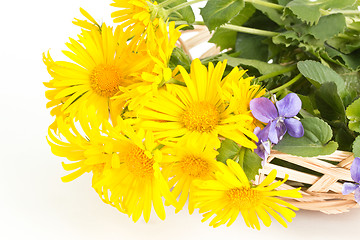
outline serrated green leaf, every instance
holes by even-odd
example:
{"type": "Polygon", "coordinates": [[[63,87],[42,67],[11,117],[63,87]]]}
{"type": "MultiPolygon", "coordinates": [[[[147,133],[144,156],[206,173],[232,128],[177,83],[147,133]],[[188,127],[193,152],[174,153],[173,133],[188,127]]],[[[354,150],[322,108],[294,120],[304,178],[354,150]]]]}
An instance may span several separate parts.
{"type": "Polygon", "coordinates": [[[295,0],[290,2],[285,6],[294,14],[301,20],[311,25],[318,22],[321,16],[320,9],[320,5],[314,4],[312,5],[308,4],[312,1],[308,0],[295,0]]]}
{"type": "Polygon", "coordinates": [[[228,159],[233,159],[234,161],[236,157],[238,157],[240,150],[240,148],[237,143],[229,139],[222,140],[220,148],[218,150],[219,154],[217,156],[217,160],[221,162],[226,163],[227,158],[228,159]]]}
{"type": "Polygon", "coordinates": [[[331,154],[338,148],[338,144],[334,141],[330,141],[332,137],[332,132],[331,128],[327,123],[322,120],[318,118],[305,118],[301,120],[304,130],[304,136],[300,138],[294,138],[287,134],[284,137],[279,143],[273,147],[273,149],[286,153],[297,156],[308,157],[312,157],[320,155],[326,155],[331,154]]]}
{"type": "Polygon", "coordinates": [[[240,153],[239,156],[239,163],[240,165],[243,169],[245,173],[249,180],[254,180],[256,175],[258,175],[259,169],[263,168],[261,164],[262,160],[256,153],[247,148],[241,147],[240,153]]]}
{"type": "Polygon", "coordinates": [[[327,67],[320,63],[312,60],[305,60],[307,61],[302,61],[298,62],[297,67],[298,65],[298,69],[302,75],[306,77],[315,87],[319,88],[323,83],[328,82],[334,82],[337,86],[338,92],[340,96],[344,90],[345,86],[345,82],[344,81],[335,71],[328,67],[327,67]]]}
{"type": "Polygon", "coordinates": [[[319,20],[321,16],[321,10],[334,9],[339,9],[346,8],[353,5],[357,0],[329,0],[323,1],[325,0],[293,0],[286,5],[286,8],[290,10],[294,14],[301,20],[311,25],[316,24],[319,20]]]}
{"type": "Polygon", "coordinates": [[[360,98],[356,100],[353,103],[347,107],[346,111],[346,115],[349,120],[350,120],[349,124],[349,128],[354,131],[359,132],[360,132],[360,98]]]}
{"type": "Polygon", "coordinates": [[[208,1],[205,7],[201,9],[200,13],[203,18],[204,22],[210,31],[226,23],[227,23],[234,17],[243,9],[245,5],[243,0],[208,0],[208,1]]]}
{"type": "MultiPolygon", "coordinates": [[[[221,48],[221,50],[232,48],[234,50],[237,37],[237,31],[230,30],[221,28],[217,28],[209,42],[214,43],[221,48]]],[[[244,8],[242,9],[238,15],[233,18],[230,22],[231,24],[240,26],[244,24],[254,13],[257,10],[250,4],[246,3],[244,8]]]]}
{"type": "Polygon", "coordinates": [[[329,121],[338,121],[345,122],[346,119],[345,114],[345,109],[342,101],[339,95],[338,96],[337,88],[336,84],[333,82],[327,82],[323,84],[322,84],[320,88],[315,92],[315,96],[316,104],[320,113],[322,118],[329,121]]]}
{"type": "Polygon", "coordinates": [[[355,140],[353,144],[353,152],[355,157],[360,157],[360,136],[358,136],[355,140]]]}
{"type": "Polygon", "coordinates": [[[344,15],[340,13],[336,14],[333,14],[321,17],[318,23],[318,24],[312,26],[308,28],[308,33],[312,35],[316,38],[320,40],[325,41],[336,35],[340,33],[343,33],[346,27],[346,23],[344,15]]]}

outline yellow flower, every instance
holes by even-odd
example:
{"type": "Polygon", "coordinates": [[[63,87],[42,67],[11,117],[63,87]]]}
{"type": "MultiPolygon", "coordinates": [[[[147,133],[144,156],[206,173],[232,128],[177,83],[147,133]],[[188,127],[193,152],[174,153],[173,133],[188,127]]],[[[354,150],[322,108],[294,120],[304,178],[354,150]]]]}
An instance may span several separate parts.
{"type": "MultiPolygon", "coordinates": [[[[219,170],[217,166],[216,156],[218,152],[206,145],[206,142],[190,136],[190,137],[181,141],[176,144],[172,144],[168,143],[161,151],[163,152],[162,171],[166,179],[169,179],[169,187],[174,189],[172,191],[176,197],[180,195],[178,209],[176,209],[177,212],[181,210],[185,204],[188,198],[191,184],[196,179],[200,179],[204,180],[215,179],[215,172],[219,170]]],[[[189,213],[193,212],[189,204],[189,213]]]]}
{"type": "Polygon", "coordinates": [[[88,30],[83,29],[78,41],[70,38],[70,42],[66,46],[71,50],[62,52],[75,63],[64,61],[54,61],[51,57],[49,53],[44,58],[44,62],[50,75],[54,78],[48,83],[43,83],[51,90],[46,91],[46,96],[50,101],[47,105],[48,108],[54,107],[53,115],[81,119],[81,115],[85,115],[89,106],[94,105],[97,111],[97,116],[101,119],[108,119],[109,115],[114,118],[122,111],[125,100],[115,102],[111,98],[119,92],[119,88],[129,86],[133,84],[141,85],[141,72],[153,70],[149,64],[152,60],[145,50],[134,53],[130,48],[127,42],[130,37],[129,32],[123,32],[120,28],[116,28],[115,32],[109,27],[103,24],[100,30],[95,28],[88,30]]]}
{"type": "Polygon", "coordinates": [[[131,85],[125,88],[121,88],[122,92],[113,98],[117,101],[123,102],[127,100],[127,104],[130,110],[132,110],[138,107],[154,95],[156,95],[159,87],[161,86],[172,77],[172,72],[169,66],[170,58],[176,43],[181,34],[180,30],[182,26],[176,28],[174,22],[164,22],[160,20],[157,29],[149,32],[146,40],[143,44],[143,48],[147,50],[147,53],[152,60],[149,64],[149,71],[144,71],[141,75],[142,83],[131,85]]]}
{"type": "Polygon", "coordinates": [[[110,191],[109,201],[121,211],[126,213],[136,222],[142,214],[146,222],[149,220],[152,205],[160,219],[165,220],[165,212],[162,197],[173,206],[177,207],[176,199],[171,193],[166,180],[163,176],[160,170],[159,164],[162,160],[162,153],[157,149],[158,145],[154,141],[153,134],[149,131],[146,132],[141,130],[135,133],[131,126],[121,119],[116,128],[120,129],[124,134],[118,134],[118,131],[110,131],[108,136],[117,140],[112,150],[117,155],[112,160],[112,169],[105,169],[102,179],[96,183],[94,187],[98,189],[103,189],[104,196],[110,191]]]}
{"type": "Polygon", "coordinates": [[[172,138],[176,138],[192,134],[197,138],[203,138],[205,142],[216,148],[220,148],[220,141],[218,138],[220,135],[233,140],[242,146],[254,149],[256,146],[253,141],[257,141],[257,136],[247,128],[253,122],[253,117],[243,114],[235,114],[228,108],[228,104],[223,98],[221,84],[222,76],[226,66],[226,62],[223,63],[219,62],[215,68],[211,62],[208,69],[197,58],[192,62],[190,76],[183,67],[177,66],[187,87],[168,83],[167,87],[168,91],[160,89],[158,95],[144,104],[144,107],[137,112],[141,121],[137,127],[152,130],[157,139],[172,138]]]}
{"type": "Polygon", "coordinates": [[[264,181],[259,185],[255,187],[251,186],[241,166],[232,160],[227,160],[227,166],[219,161],[218,165],[221,171],[216,173],[216,180],[210,180],[204,181],[198,180],[194,181],[193,187],[191,190],[191,203],[195,208],[199,208],[199,212],[203,213],[204,219],[201,221],[206,221],[214,215],[217,215],[210,221],[210,226],[217,227],[226,223],[228,227],[234,222],[240,213],[241,213],[247,226],[250,227],[260,229],[259,217],[266,227],[271,225],[271,219],[269,214],[281,224],[285,227],[288,227],[281,215],[290,223],[296,214],[291,210],[298,210],[297,208],[283,200],[275,197],[285,197],[298,198],[302,197],[298,189],[286,190],[274,190],[287,180],[287,176],[283,181],[274,182],[276,175],[276,170],[271,171],[264,181]]]}
{"type": "Polygon", "coordinates": [[[70,182],[87,172],[91,172],[93,175],[92,182],[96,191],[105,202],[110,203],[106,199],[102,197],[103,194],[101,189],[95,187],[95,183],[101,179],[104,169],[111,168],[112,160],[115,156],[112,147],[116,145],[116,141],[106,135],[101,134],[100,129],[100,123],[95,116],[95,109],[91,108],[89,110],[92,114],[90,118],[88,114],[86,119],[88,123],[76,127],[73,121],[69,121],[65,122],[63,118],[59,117],[56,119],[59,133],[58,135],[54,134],[49,127],[48,136],[49,134],[48,142],[54,155],[67,158],[71,163],[62,163],[63,167],[66,171],[72,171],[71,173],[61,178],[63,182],[70,182]],[[64,139],[62,141],[61,135],[64,139]]]}
{"type": "Polygon", "coordinates": [[[90,30],[96,30],[101,31],[101,27],[91,15],[87,12],[84,9],[80,8],[80,11],[82,15],[86,18],[88,19],[86,20],[82,20],[74,18],[76,19],[73,22],[73,24],[78,26],[84,29],[90,30]]]}
{"type": "MultiPolygon", "coordinates": [[[[265,88],[261,88],[261,86],[256,84],[252,84],[253,77],[242,78],[246,71],[244,70],[239,70],[236,66],[228,75],[224,80],[224,89],[225,89],[224,93],[229,100],[231,104],[229,107],[233,110],[235,114],[244,114],[252,116],[250,109],[250,102],[252,99],[261,97],[265,94],[266,90],[265,88]]],[[[251,130],[253,131],[257,126],[262,128],[263,124],[255,119],[254,119],[251,130]]]]}
{"type": "Polygon", "coordinates": [[[150,0],[113,0],[112,6],[120,9],[111,14],[111,16],[114,20],[115,23],[120,23],[120,28],[127,28],[131,31],[133,36],[141,42],[145,37],[147,31],[151,31],[158,26],[160,17],[166,21],[167,17],[163,8],[158,8],[158,4],[154,1],[150,0]]]}

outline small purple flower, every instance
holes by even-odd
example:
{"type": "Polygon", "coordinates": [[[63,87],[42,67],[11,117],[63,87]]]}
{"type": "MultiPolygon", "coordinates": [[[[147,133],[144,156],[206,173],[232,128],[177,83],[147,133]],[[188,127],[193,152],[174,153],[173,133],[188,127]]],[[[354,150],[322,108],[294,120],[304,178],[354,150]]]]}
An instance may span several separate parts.
{"type": "Polygon", "coordinates": [[[254,99],[250,101],[250,108],[254,117],[258,120],[262,122],[267,123],[267,125],[262,131],[268,132],[268,138],[272,143],[276,144],[282,139],[286,132],[288,132],[290,136],[298,138],[304,136],[304,130],[301,122],[293,117],[297,115],[301,109],[302,103],[299,97],[294,93],[290,93],[281,100],[276,102],[276,106],[268,99],[264,97],[254,99]]]}
{"type": "Polygon", "coordinates": [[[345,195],[349,194],[355,191],[354,198],[355,196],[355,201],[360,204],[360,158],[358,157],[357,156],[354,160],[350,169],[351,176],[355,183],[351,183],[347,182],[343,184],[342,194],[345,195]]]}
{"type": "Polygon", "coordinates": [[[254,151],[259,157],[263,159],[262,164],[263,167],[267,159],[270,154],[271,147],[271,143],[268,139],[268,134],[267,129],[264,128],[262,131],[259,127],[256,127],[254,131],[254,132],[257,136],[259,140],[256,144],[257,146],[257,147],[254,151]]]}

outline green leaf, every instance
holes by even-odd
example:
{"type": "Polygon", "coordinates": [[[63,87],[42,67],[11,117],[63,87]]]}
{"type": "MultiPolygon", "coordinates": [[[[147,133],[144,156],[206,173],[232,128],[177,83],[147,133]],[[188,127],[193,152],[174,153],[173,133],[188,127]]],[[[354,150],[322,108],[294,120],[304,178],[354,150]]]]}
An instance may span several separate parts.
{"type": "Polygon", "coordinates": [[[345,66],[354,70],[355,70],[359,69],[360,65],[360,50],[355,51],[350,54],[345,54],[341,52],[336,49],[330,47],[326,45],[325,46],[326,53],[330,59],[331,60],[334,62],[337,60],[342,60],[342,61],[344,65],[345,66]]]}
{"type": "MultiPolygon", "coordinates": [[[[278,10],[268,7],[254,3],[253,2],[253,6],[257,9],[259,10],[264,14],[270,19],[274,22],[281,26],[282,25],[284,25],[284,21],[281,18],[282,14],[278,10]]],[[[261,0],[264,2],[268,2],[273,3],[271,0],[261,0]]]]}
{"type": "Polygon", "coordinates": [[[323,41],[327,40],[336,35],[340,33],[343,33],[346,27],[346,23],[344,15],[340,13],[336,14],[333,14],[321,17],[318,23],[318,24],[312,26],[308,28],[308,33],[312,35],[316,38],[323,41]]]}
{"type": "Polygon", "coordinates": [[[338,121],[345,122],[346,119],[345,114],[345,109],[342,101],[340,97],[337,92],[337,87],[335,83],[333,82],[325,82],[315,93],[315,101],[322,118],[329,121],[338,121]]]}
{"type": "Polygon", "coordinates": [[[228,159],[232,159],[234,160],[238,157],[240,150],[240,148],[237,143],[229,139],[222,140],[220,148],[218,150],[219,154],[217,156],[217,160],[226,164],[226,160],[228,159]]]}
{"type": "Polygon", "coordinates": [[[172,53],[169,63],[169,67],[172,69],[174,69],[179,65],[183,66],[188,72],[190,70],[191,60],[187,54],[181,48],[175,47],[172,53]]]}
{"type": "Polygon", "coordinates": [[[239,163],[239,164],[243,169],[249,180],[253,180],[258,173],[259,169],[263,166],[261,164],[262,160],[259,156],[248,148],[240,147],[233,141],[229,139],[225,139],[225,140],[221,142],[221,146],[218,150],[219,154],[217,156],[217,160],[226,164],[226,159],[231,159],[239,163]]]}
{"type": "Polygon", "coordinates": [[[346,8],[353,5],[356,1],[357,0],[301,0],[296,0],[289,2],[286,6],[286,8],[290,10],[301,20],[311,25],[318,22],[321,16],[321,10],[332,9],[339,9],[346,8]]]}
{"type": "MultiPolygon", "coordinates": [[[[171,14],[170,13],[169,20],[172,21],[185,21],[189,23],[190,24],[194,23],[195,19],[195,16],[191,6],[187,6],[187,7],[181,9],[171,14]]],[[[183,3],[187,2],[187,0],[178,0],[174,2],[173,2],[166,7],[167,8],[171,8],[183,3]]],[[[166,1],[164,0],[159,0],[156,2],[160,3],[166,1]]]]}
{"type": "Polygon", "coordinates": [[[353,152],[355,157],[360,157],[360,136],[358,136],[355,140],[353,144],[353,152]]]}
{"type": "Polygon", "coordinates": [[[268,45],[264,44],[264,40],[268,38],[266,37],[243,33],[238,33],[236,41],[235,50],[236,52],[240,52],[240,53],[239,57],[247,59],[254,59],[267,62],[269,53],[268,50],[268,45]]]}
{"type": "Polygon", "coordinates": [[[331,128],[327,123],[322,120],[318,118],[305,118],[301,120],[304,130],[304,136],[300,138],[294,138],[287,134],[284,137],[279,143],[273,147],[273,149],[286,153],[297,156],[308,157],[312,157],[320,155],[326,155],[331,154],[337,149],[338,145],[335,141],[330,141],[332,137],[332,132],[331,128]]]}
{"type": "Polygon", "coordinates": [[[254,180],[256,175],[258,175],[259,169],[262,168],[262,163],[261,165],[262,160],[256,153],[247,148],[241,147],[240,153],[239,156],[239,163],[240,165],[243,169],[245,173],[249,180],[254,180]]]}
{"type": "Polygon", "coordinates": [[[216,60],[220,61],[224,61],[226,58],[228,61],[228,65],[232,67],[235,67],[240,65],[245,67],[244,68],[248,67],[252,67],[258,70],[261,75],[263,75],[274,72],[279,71],[287,67],[277,64],[269,64],[269,63],[257,60],[241,58],[230,57],[229,55],[223,54],[216,57],[216,60]]]}
{"type": "Polygon", "coordinates": [[[334,130],[334,137],[335,141],[339,144],[338,150],[347,151],[352,151],[352,145],[355,139],[353,135],[353,132],[346,128],[346,125],[343,125],[343,127],[336,127],[334,130]]]}
{"type": "Polygon", "coordinates": [[[226,23],[227,23],[234,17],[243,9],[245,5],[243,0],[208,0],[208,1],[205,7],[201,9],[200,13],[203,18],[204,22],[210,31],[226,23]]]}
{"type": "Polygon", "coordinates": [[[356,100],[353,103],[347,107],[346,111],[346,115],[349,120],[350,120],[349,124],[349,128],[354,131],[359,132],[360,132],[360,98],[356,100]]]}
{"type": "Polygon", "coordinates": [[[344,91],[345,85],[344,81],[335,71],[328,67],[327,67],[320,63],[312,60],[305,60],[307,61],[302,61],[298,62],[297,67],[298,65],[298,69],[302,75],[306,77],[315,87],[319,88],[323,83],[328,82],[334,82],[337,86],[338,91],[340,95],[344,91]]]}
{"type": "MultiPolygon", "coordinates": [[[[221,48],[221,50],[227,49],[230,48],[234,49],[237,37],[237,31],[230,30],[221,28],[217,28],[209,42],[214,43],[221,48]]],[[[250,4],[246,3],[244,8],[240,11],[240,13],[231,20],[230,23],[236,25],[240,26],[244,24],[254,13],[257,10],[250,4]]]]}
{"type": "Polygon", "coordinates": [[[295,0],[290,2],[285,6],[294,14],[301,20],[311,25],[315,23],[317,23],[321,16],[320,10],[320,6],[315,4],[311,5],[309,4],[310,0],[295,0]]]}
{"type": "Polygon", "coordinates": [[[302,109],[303,109],[309,113],[313,115],[315,115],[314,108],[311,100],[309,96],[305,96],[300,94],[297,94],[301,100],[302,104],[302,109]]]}

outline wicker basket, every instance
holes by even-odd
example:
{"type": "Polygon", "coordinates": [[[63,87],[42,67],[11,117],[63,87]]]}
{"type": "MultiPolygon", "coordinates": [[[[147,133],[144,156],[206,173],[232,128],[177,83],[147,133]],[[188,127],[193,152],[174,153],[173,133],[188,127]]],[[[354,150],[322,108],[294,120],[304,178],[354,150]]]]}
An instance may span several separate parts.
{"type": "MultiPolygon", "coordinates": [[[[349,169],[355,156],[351,152],[337,151],[330,155],[304,158],[283,153],[276,151],[272,151],[267,163],[256,178],[255,183],[260,183],[272,169],[276,169],[278,174],[278,178],[283,179],[287,173],[290,176],[287,182],[277,189],[279,190],[292,189],[300,186],[303,198],[297,199],[286,199],[286,201],[294,205],[300,209],[318,211],[329,214],[336,214],[346,212],[351,208],[358,208],[359,204],[354,199],[354,194],[344,195],[341,192],[344,181],[352,181],[349,169]],[[271,163],[275,159],[288,163],[293,167],[285,167],[271,163]],[[295,169],[300,168],[307,170],[303,172],[295,169]]],[[[184,31],[177,45],[183,49],[192,59],[196,57],[203,58],[215,55],[220,53],[220,49],[213,44],[207,43],[211,35],[205,26],[195,26],[195,29],[184,31]]]]}

